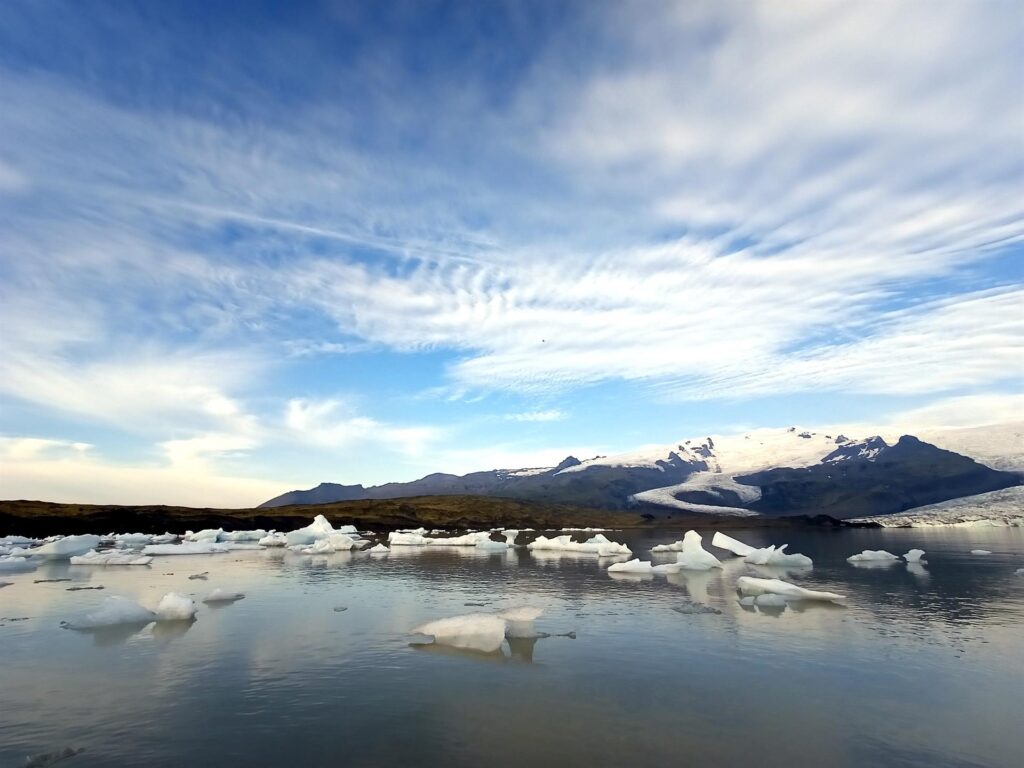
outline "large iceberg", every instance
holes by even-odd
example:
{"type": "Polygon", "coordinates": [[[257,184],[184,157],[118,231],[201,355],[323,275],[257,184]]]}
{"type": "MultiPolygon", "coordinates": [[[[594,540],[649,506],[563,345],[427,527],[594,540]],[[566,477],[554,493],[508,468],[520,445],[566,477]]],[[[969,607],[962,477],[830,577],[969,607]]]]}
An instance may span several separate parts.
{"type": "Polygon", "coordinates": [[[737,579],[737,588],[742,594],[755,596],[767,594],[775,594],[793,600],[814,600],[834,602],[841,602],[845,600],[845,596],[830,592],[809,590],[778,579],[766,579],[754,577],[742,576],[737,579]]]}
{"type": "Polygon", "coordinates": [[[604,557],[632,554],[631,550],[625,545],[608,540],[604,535],[599,533],[582,543],[573,541],[571,535],[561,535],[550,539],[542,535],[538,537],[526,547],[531,550],[543,550],[560,551],[593,554],[604,557]]]}
{"type": "Polygon", "coordinates": [[[47,559],[67,559],[73,556],[80,555],[97,548],[101,542],[100,536],[88,534],[82,535],[62,537],[31,550],[30,555],[47,559]]]}
{"type": "Polygon", "coordinates": [[[180,544],[169,544],[149,545],[143,548],[142,554],[155,556],[174,555],[198,555],[222,553],[230,551],[230,545],[223,543],[184,542],[180,544]]]}
{"type": "Polygon", "coordinates": [[[892,563],[896,562],[900,559],[895,555],[884,550],[865,550],[860,553],[848,557],[847,560],[852,563],[892,563]]]}
{"type": "Polygon", "coordinates": [[[69,561],[73,565],[116,566],[142,566],[149,565],[152,561],[153,557],[115,550],[100,551],[92,550],[82,555],[72,556],[69,561]]]}
{"type": "Polygon", "coordinates": [[[286,534],[286,542],[288,546],[311,545],[317,540],[327,538],[333,534],[337,533],[326,518],[322,515],[316,515],[313,522],[309,525],[286,534]]]}

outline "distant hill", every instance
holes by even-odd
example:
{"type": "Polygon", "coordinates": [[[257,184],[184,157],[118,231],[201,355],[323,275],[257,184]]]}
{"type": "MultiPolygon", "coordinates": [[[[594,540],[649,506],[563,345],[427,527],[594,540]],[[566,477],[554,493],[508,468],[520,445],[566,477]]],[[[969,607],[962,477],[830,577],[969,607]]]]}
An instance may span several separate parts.
{"type": "Polygon", "coordinates": [[[891,446],[879,435],[857,440],[843,435],[797,428],[756,430],[746,434],[698,438],[630,453],[584,460],[568,457],[556,467],[490,470],[461,475],[437,473],[409,482],[370,486],[324,483],[309,490],[294,490],[263,503],[262,508],[352,500],[393,499],[420,496],[473,495],[615,510],[633,510],[661,516],[680,511],[741,517],[816,514],[846,517],[883,514],[1018,485],[1022,479],[1021,472],[1003,470],[1024,468],[1019,441],[1020,424],[932,433],[932,439],[967,446],[980,454],[989,465],[907,435],[891,446]]]}

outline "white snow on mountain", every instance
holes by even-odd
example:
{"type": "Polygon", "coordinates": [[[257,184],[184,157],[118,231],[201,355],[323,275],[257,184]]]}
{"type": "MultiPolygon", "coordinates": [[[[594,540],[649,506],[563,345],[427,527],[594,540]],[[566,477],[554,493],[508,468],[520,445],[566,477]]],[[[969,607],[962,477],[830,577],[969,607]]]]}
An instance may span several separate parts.
{"type": "MultiPolygon", "coordinates": [[[[1010,423],[966,428],[959,428],[908,430],[903,432],[913,434],[923,441],[943,449],[967,456],[996,470],[1024,472],[1024,420],[1010,423]]],[[[890,444],[894,438],[891,432],[882,432],[883,436],[890,444]]]]}

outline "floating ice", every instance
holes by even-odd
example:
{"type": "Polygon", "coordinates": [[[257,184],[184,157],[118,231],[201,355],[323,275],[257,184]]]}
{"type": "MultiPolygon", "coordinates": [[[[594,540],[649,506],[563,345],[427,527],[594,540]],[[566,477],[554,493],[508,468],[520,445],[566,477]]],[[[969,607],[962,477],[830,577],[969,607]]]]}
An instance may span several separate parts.
{"type": "Polygon", "coordinates": [[[478,613],[442,619],[426,623],[413,629],[412,633],[432,636],[436,644],[485,652],[493,652],[499,649],[505,638],[507,621],[499,616],[478,613]]]}
{"type": "Polygon", "coordinates": [[[1015,575],[1020,576],[1024,575],[1024,568],[1019,568],[1015,571],[1015,575]]]}
{"type": "Polygon", "coordinates": [[[754,606],[756,601],[756,597],[752,595],[741,597],[738,601],[740,605],[750,607],[754,606]]]}
{"type": "Polygon", "coordinates": [[[218,540],[228,542],[243,542],[258,541],[268,535],[267,531],[262,529],[230,532],[225,534],[218,540]]]}
{"type": "Polygon", "coordinates": [[[744,562],[754,565],[777,567],[802,568],[813,566],[813,562],[811,558],[799,553],[788,554],[784,551],[788,545],[784,544],[777,547],[773,546],[755,550],[743,558],[744,562]]]}
{"type": "Polygon", "coordinates": [[[543,614],[543,607],[528,606],[519,606],[501,611],[496,616],[506,621],[506,636],[510,638],[525,638],[536,637],[537,633],[534,627],[534,621],[543,614]]]}
{"type": "Polygon", "coordinates": [[[35,539],[12,535],[10,536],[0,537],[0,546],[17,546],[21,547],[35,545],[39,541],[35,539]]]}
{"type": "Polygon", "coordinates": [[[31,551],[31,555],[48,559],[67,559],[73,556],[83,554],[98,547],[101,540],[99,536],[93,535],[79,535],[60,538],[31,551]]]}
{"type": "Polygon", "coordinates": [[[283,547],[287,545],[287,534],[280,532],[272,532],[258,540],[258,544],[263,547],[283,547]]]}
{"type": "Polygon", "coordinates": [[[124,534],[115,534],[112,539],[117,545],[130,547],[147,545],[153,542],[153,536],[141,533],[126,533],[124,534]]]}
{"type": "Polygon", "coordinates": [[[223,540],[225,533],[224,529],[205,529],[198,532],[187,531],[182,538],[184,542],[215,543],[223,540]]]}
{"type": "Polygon", "coordinates": [[[889,563],[895,562],[899,560],[898,556],[883,550],[865,550],[862,552],[846,558],[849,562],[856,563],[860,562],[889,563]]]}
{"type": "Polygon", "coordinates": [[[925,555],[925,551],[920,549],[912,549],[903,555],[903,557],[907,563],[919,563],[922,561],[922,557],[925,555]]]}
{"type": "Polygon", "coordinates": [[[677,564],[684,570],[708,570],[712,568],[722,568],[722,565],[715,556],[703,549],[701,544],[702,538],[696,531],[690,530],[684,536],[682,544],[682,551],[677,558],[677,564]]]}
{"type": "Polygon", "coordinates": [[[25,572],[35,571],[36,565],[24,557],[13,555],[0,556],[0,572],[4,573],[25,572]]]}
{"type": "Polygon", "coordinates": [[[653,571],[653,564],[649,561],[642,561],[638,559],[634,559],[626,562],[612,564],[607,568],[608,572],[615,573],[651,574],[653,571]]]}
{"type": "Polygon", "coordinates": [[[500,531],[501,535],[505,538],[507,546],[512,548],[515,544],[515,540],[520,532],[519,530],[515,529],[506,529],[500,531]]]}
{"type": "Polygon", "coordinates": [[[149,545],[143,548],[142,555],[162,556],[167,555],[199,555],[229,552],[231,547],[227,544],[215,543],[186,542],[179,544],[169,544],[149,545]]]}
{"type": "Polygon", "coordinates": [[[176,534],[168,533],[164,533],[166,534],[154,535],[151,542],[153,544],[165,544],[175,542],[179,538],[176,534]]]}
{"type": "Polygon", "coordinates": [[[652,573],[659,575],[677,574],[683,569],[682,565],[675,563],[671,563],[665,564],[654,565],[651,570],[652,573]]]}
{"type": "Polygon", "coordinates": [[[222,546],[226,546],[228,551],[261,551],[265,548],[256,543],[246,542],[223,542],[222,546]]]}
{"type": "Polygon", "coordinates": [[[970,551],[970,555],[989,555],[993,552],[988,550],[982,549],[974,549],[970,551]]]}
{"type": "Polygon", "coordinates": [[[561,532],[606,532],[612,529],[594,527],[585,527],[581,528],[573,527],[564,527],[558,530],[561,532]]]}
{"type": "Polygon", "coordinates": [[[242,593],[230,592],[221,588],[214,588],[203,600],[204,603],[219,603],[234,602],[242,599],[246,596],[242,593]]]}
{"type": "Polygon", "coordinates": [[[92,550],[82,555],[72,556],[69,562],[73,565],[118,566],[142,566],[149,565],[152,561],[153,557],[117,551],[101,551],[92,550]]]}
{"type": "Polygon", "coordinates": [[[288,546],[310,545],[318,540],[326,538],[336,533],[328,520],[322,515],[316,515],[313,522],[309,525],[291,532],[286,535],[286,542],[288,546]]]}
{"type": "Polygon", "coordinates": [[[375,555],[389,554],[389,548],[381,543],[379,543],[368,550],[368,554],[375,555]]]}
{"type": "Polygon", "coordinates": [[[62,627],[77,630],[86,630],[125,624],[143,624],[148,623],[156,619],[156,614],[138,603],[127,598],[116,596],[109,596],[96,608],[86,612],[77,617],[61,622],[62,627]]]}
{"type": "Polygon", "coordinates": [[[809,590],[778,579],[770,579],[742,576],[737,581],[737,587],[742,594],[749,595],[777,594],[795,600],[817,600],[835,602],[845,601],[845,596],[829,592],[809,590]]]}
{"type": "Polygon", "coordinates": [[[431,537],[416,531],[405,532],[399,531],[390,532],[388,539],[391,546],[420,546],[443,547],[465,547],[498,548],[505,549],[507,545],[503,542],[495,542],[491,541],[489,532],[475,532],[453,537],[431,537]]]}
{"type": "Polygon", "coordinates": [[[733,538],[716,531],[712,539],[711,544],[716,547],[727,550],[738,556],[743,557],[751,554],[757,550],[753,547],[743,543],[733,538]]]}
{"type": "Polygon", "coordinates": [[[599,533],[582,543],[573,541],[570,535],[566,534],[550,539],[544,536],[539,536],[526,547],[531,550],[547,550],[573,552],[593,554],[603,557],[632,554],[631,550],[625,545],[609,541],[604,535],[599,533]]]}
{"type": "Polygon", "coordinates": [[[177,593],[166,593],[155,610],[157,620],[164,621],[192,620],[197,612],[197,607],[195,603],[190,597],[177,593]]]}
{"type": "Polygon", "coordinates": [[[311,546],[304,548],[299,548],[303,554],[327,554],[340,551],[349,551],[361,546],[361,542],[358,542],[346,534],[338,533],[333,533],[325,537],[317,539],[311,546]]]}
{"type": "Polygon", "coordinates": [[[784,607],[787,605],[788,601],[785,596],[773,593],[759,594],[754,599],[755,606],[764,607],[784,607]]]}

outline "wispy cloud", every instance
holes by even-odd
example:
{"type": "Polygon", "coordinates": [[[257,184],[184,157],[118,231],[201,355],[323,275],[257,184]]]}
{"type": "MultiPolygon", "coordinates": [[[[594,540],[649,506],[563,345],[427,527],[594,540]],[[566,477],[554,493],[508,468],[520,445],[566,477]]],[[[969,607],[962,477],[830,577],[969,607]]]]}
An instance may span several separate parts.
{"type": "Polygon", "coordinates": [[[562,421],[568,418],[568,414],[562,410],[554,409],[538,410],[506,414],[505,419],[509,421],[520,422],[549,422],[562,421]]]}

